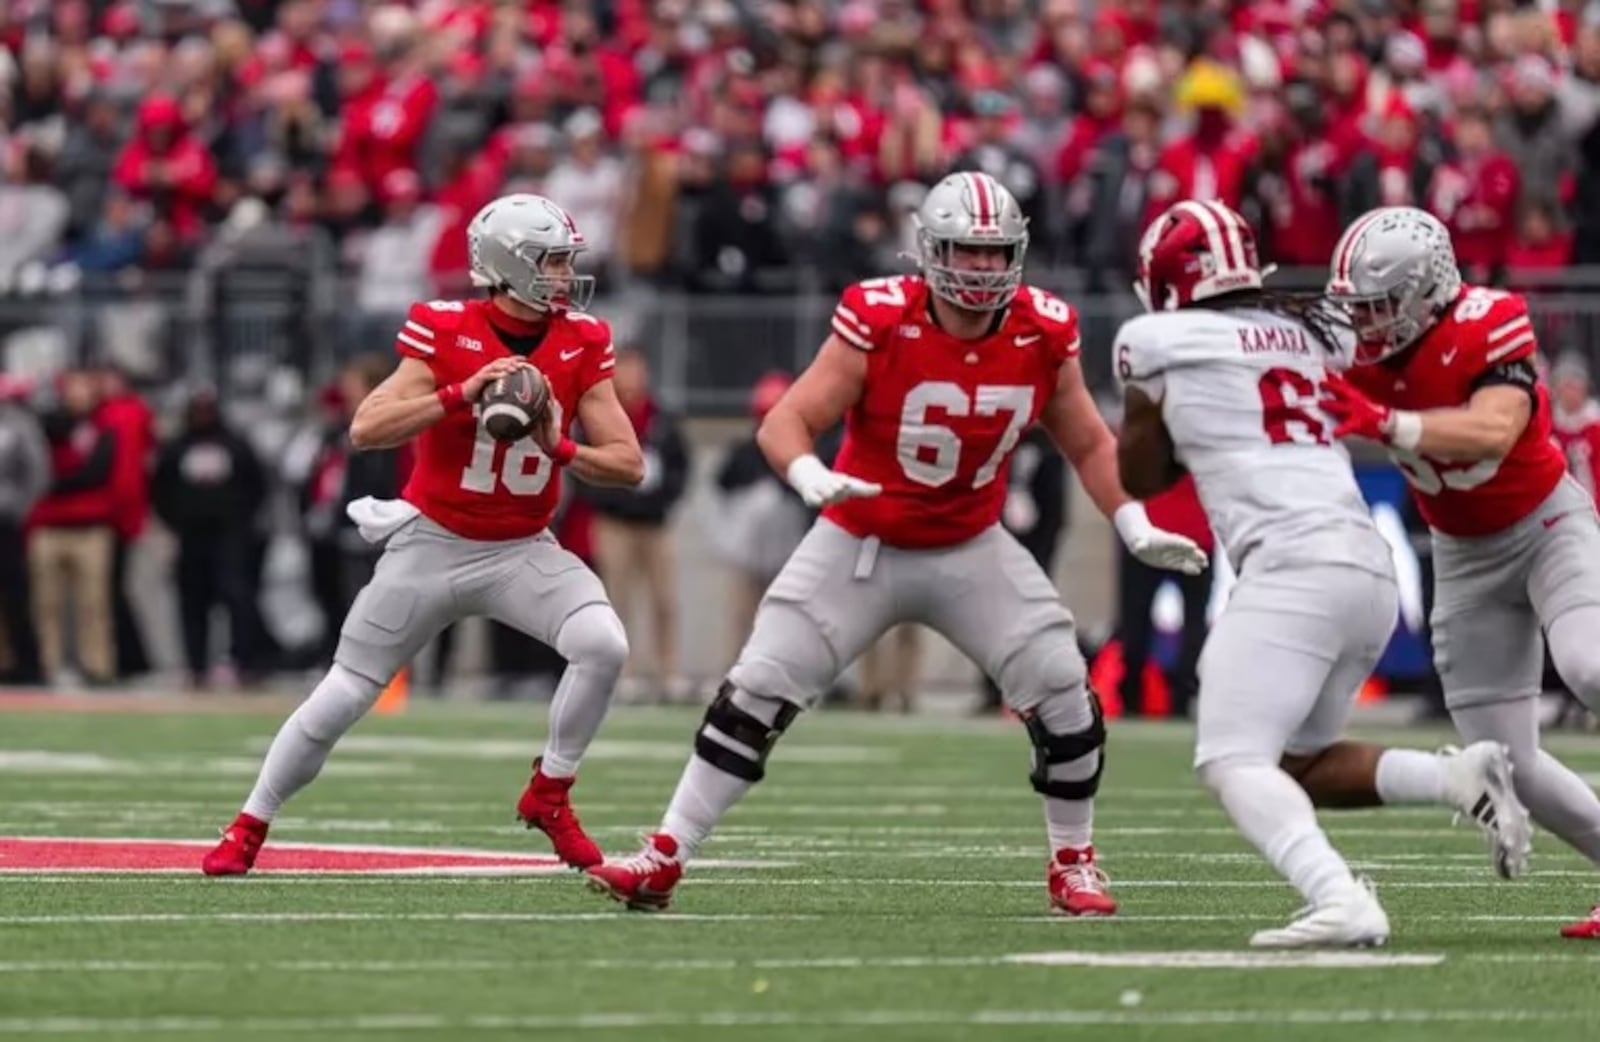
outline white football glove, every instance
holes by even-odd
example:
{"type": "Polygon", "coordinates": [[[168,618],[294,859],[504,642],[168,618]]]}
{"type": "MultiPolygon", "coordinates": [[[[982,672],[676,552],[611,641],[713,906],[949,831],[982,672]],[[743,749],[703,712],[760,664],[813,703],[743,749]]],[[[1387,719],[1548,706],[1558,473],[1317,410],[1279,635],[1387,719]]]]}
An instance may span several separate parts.
{"type": "Polygon", "coordinates": [[[1152,567],[1195,576],[1208,566],[1208,555],[1191,539],[1157,527],[1151,523],[1144,506],[1138,502],[1130,502],[1117,509],[1112,519],[1117,532],[1131,553],[1142,562],[1152,567]]]}
{"type": "Polygon", "coordinates": [[[864,481],[830,469],[815,454],[806,454],[795,459],[788,468],[786,478],[808,507],[815,509],[848,499],[878,496],[882,490],[881,485],[864,481]]]}

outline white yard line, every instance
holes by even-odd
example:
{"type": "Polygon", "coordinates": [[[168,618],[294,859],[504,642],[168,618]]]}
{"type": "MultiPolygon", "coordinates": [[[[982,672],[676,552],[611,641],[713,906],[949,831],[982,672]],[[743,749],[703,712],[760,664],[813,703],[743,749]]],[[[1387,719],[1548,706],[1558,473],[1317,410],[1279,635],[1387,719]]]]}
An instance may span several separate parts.
{"type": "Polygon", "coordinates": [[[961,1012],[934,1010],[877,1010],[817,1012],[779,1011],[714,1011],[691,1014],[653,1013],[605,1013],[566,1015],[504,1014],[457,1016],[423,1013],[394,1013],[325,1017],[279,1017],[271,1018],[184,1016],[137,1018],[51,1017],[0,1017],[0,1035],[202,1033],[223,1037],[240,1033],[343,1033],[426,1031],[471,1032],[617,1030],[655,1031],[666,1028],[837,1027],[894,1027],[966,1025],[991,1029],[1046,1026],[1150,1027],[1161,1026],[1369,1026],[1375,1024],[1516,1023],[1557,1023],[1588,1019],[1589,1011],[1543,1009],[1369,1009],[1349,1009],[1120,1011],[1095,1009],[1002,1009],[961,1012]]]}

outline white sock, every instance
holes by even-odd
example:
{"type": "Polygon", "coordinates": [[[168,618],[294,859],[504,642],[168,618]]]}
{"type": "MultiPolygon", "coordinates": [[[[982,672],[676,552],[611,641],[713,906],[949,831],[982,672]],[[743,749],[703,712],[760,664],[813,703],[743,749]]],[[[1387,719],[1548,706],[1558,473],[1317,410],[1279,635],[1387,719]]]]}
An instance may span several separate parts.
{"type": "Polygon", "coordinates": [[[1050,797],[1043,799],[1048,839],[1052,853],[1063,848],[1081,850],[1092,845],[1094,804],[1092,800],[1068,800],[1050,797]]]}
{"type": "Polygon", "coordinates": [[[1380,756],[1376,770],[1376,792],[1384,804],[1448,804],[1443,763],[1437,754],[1407,749],[1387,749],[1380,756]]]}
{"type": "Polygon", "coordinates": [[[272,742],[255,785],[243,807],[243,812],[266,822],[271,822],[287,799],[310,783],[317,776],[333,748],[333,743],[318,741],[305,732],[297,710],[282,726],[272,742]]]}
{"type": "Polygon", "coordinates": [[[283,724],[270,746],[255,786],[243,808],[244,812],[264,821],[271,822],[284,802],[315,779],[336,743],[364,714],[377,698],[382,686],[336,663],[306,699],[283,724]]]}
{"type": "Polygon", "coordinates": [[[609,605],[592,604],[576,612],[564,622],[555,639],[555,648],[568,662],[550,706],[548,739],[542,756],[541,770],[548,778],[572,777],[604,720],[628,654],[628,645],[620,621],[609,605]]]}
{"type": "Polygon", "coordinates": [[[1311,801],[1291,777],[1273,764],[1212,763],[1202,769],[1204,778],[1241,834],[1315,907],[1323,906],[1357,885],[1351,871],[1332,846],[1318,824],[1311,801]]]}
{"type": "Polygon", "coordinates": [[[661,830],[674,838],[679,846],[678,861],[686,863],[731,808],[749,791],[753,784],[718,768],[696,755],[690,758],[662,822],[661,830]]]}

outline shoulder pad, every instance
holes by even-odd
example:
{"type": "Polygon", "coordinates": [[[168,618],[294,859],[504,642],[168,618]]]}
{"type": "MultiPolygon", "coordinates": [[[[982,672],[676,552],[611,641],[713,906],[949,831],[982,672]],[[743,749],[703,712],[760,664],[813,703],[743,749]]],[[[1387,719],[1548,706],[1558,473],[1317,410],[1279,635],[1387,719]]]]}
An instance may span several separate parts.
{"type": "Polygon", "coordinates": [[[460,328],[468,306],[465,302],[439,300],[412,304],[403,325],[396,338],[396,348],[400,355],[428,360],[434,356],[439,343],[445,342],[446,336],[454,333],[460,328]]]}
{"type": "Polygon", "coordinates": [[[1032,325],[1045,335],[1051,347],[1063,360],[1078,355],[1081,345],[1078,315],[1073,307],[1053,293],[1025,284],[1019,289],[1014,307],[1019,303],[1023,306],[1032,325]]]}
{"type": "Polygon", "coordinates": [[[563,316],[573,336],[587,346],[604,348],[612,345],[613,334],[608,322],[589,313],[568,311],[563,316]]]}
{"type": "Polygon", "coordinates": [[[913,279],[906,275],[866,280],[847,287],[843,292],[830,322],[831,330],[846,342],[863,351],[871,351],[881,344],[886,333],[901,321],[917,288],[913,279]]]}

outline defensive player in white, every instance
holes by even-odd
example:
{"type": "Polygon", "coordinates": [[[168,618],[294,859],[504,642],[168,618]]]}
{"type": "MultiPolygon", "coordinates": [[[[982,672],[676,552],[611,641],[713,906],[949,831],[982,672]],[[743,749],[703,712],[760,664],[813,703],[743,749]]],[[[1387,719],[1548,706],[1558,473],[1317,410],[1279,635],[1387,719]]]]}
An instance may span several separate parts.
{"type": "Polygon", "coordinates": [[[1443,755],[1339,741],[1355,695],[1389,642],[1399,606],[1390,548],[1375,527],[1329,419],[1319,409],[1318,388],[1348,339],[1325,304],[1264,291],[1253,231],[1238,213],[1217,203],[1183,201],[1154,221],[1140,244],[1136,290],[1151,313],[1127,321],[1116,337],[1116,364],[1125,387],[1126,416],[1119,450],[1122,482],[1134,495],[1155,495],[1186,469],[1194,476],[1203,507],[1240,577],[1201,657],[1195,768],[1236,826],[1305,898],[1310,908],[1287,927],[1256,933],[1253,946],[1382,945],[1390,934],[1388,920],[1370,887],[1357,880],[1319,826],[1312,807],[1435,802],[1471,816],[1491,836],[1495,867],[1508,878],[1524,867],[1529,833],[1526,813],[1512,794],[1508,752],[1492,741],[1443,755]]]}
{"type": "Polygon", "coordinates": [[[777,739],[859,654],[897,621],[918,621],[944,634],[992,677],[1023,721],[1034,751],[1030,783],[1043,800],[1050,851],[1046,882],[1051,909],[1064,915],[1111,915],[1116,908],[1092,847],[1093,804],[1104,766],[1105,727],[1077,645],[1073,620],[1048,576],[1000,524],[1010,457],[1025,429],[1038,421],[1073,463],[1092,499],[1114,522],[1133,553],[1155,566],[1200,571],[1207,559],[1193,541],[1155,528],[1117,481],[1115,444],[1082,379],[1076,314],[1065,302],[1022,281],[1028,228],[1015,199],[988,174],[957,172],[933,187],[918,214],[919,275],[867,280],[845,290],[818,356],[763,421],[758,440],[769,461],[822,516],[765,593],[749,641],[709,709],[667,814],[640,854],[589,869],[597,888],[636,909],[665,908],[686,863],[730,808],[755,784],[777,739]],[[815,438],[843,419],[845,442],[832,469],[814,455],[815,438]]]}

